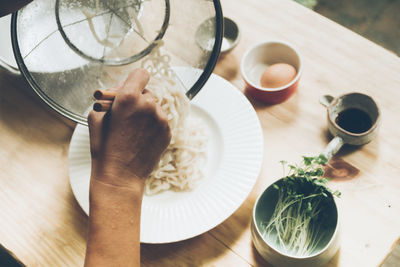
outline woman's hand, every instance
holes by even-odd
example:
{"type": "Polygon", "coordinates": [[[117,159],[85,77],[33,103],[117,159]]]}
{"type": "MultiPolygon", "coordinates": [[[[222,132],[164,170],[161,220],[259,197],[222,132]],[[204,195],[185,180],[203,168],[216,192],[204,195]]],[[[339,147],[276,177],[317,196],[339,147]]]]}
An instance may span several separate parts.
{"type": "Polygon", "coordinates": [[[143,179],[147,177],[158,163],[161,155],[168,145],[171,137],[170,130],[168,126],[167,118],[160,106],[156,104],[153,97],[148,91],[144,89],[149,79],[149,74],[143,69],[137,69],[130,74],[125,82],[117,88],[113,89],[118,91],[109,113],[91,111],[88,118],[90,134],[92,161],[92,178],[97,179],[102,182],[116,186],[130,186],[130,182],[135,179],[143,179]]]}
{"type": "Polygon", "coordinates": [[[149,75],[144,69],[137,69],[130,74],[125,82],[112,90],[117,90],[117,94],[109,112],[91,112],[88,117],[92,160],[92,170],[90,184],[90,197],[89,226],[85,266],[94,266],[98,267],[107,266],[140,266],[140,214],[145,180],[158,163],[162,153],[169,144],[171,136],[166,117],[160,106],[156,104],[150,93],[144,89],[149,79],[149,75]]]}

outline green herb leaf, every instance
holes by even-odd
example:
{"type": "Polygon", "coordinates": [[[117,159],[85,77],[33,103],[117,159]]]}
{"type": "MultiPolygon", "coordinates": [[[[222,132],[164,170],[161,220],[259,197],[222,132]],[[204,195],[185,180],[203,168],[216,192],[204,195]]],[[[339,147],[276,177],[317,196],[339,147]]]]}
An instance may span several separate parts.
{"type": "Polygon", "coordinates": [[[328,160],[323,154],[316,157],[309,157],[303,156],[302,164],[297,165],[289,164],[285,161],[281,161],[282,166],[285,174],[285,166],[289,166],[289,172],[284,176],[283,181],[279,186],[274,183],[273,187],[278,190],[278,199],[272,215],[269,220],[264,223],[265,227],[263,235],[268,240],[273,239],[279,247],[285,251],[298,256],[304,256],[312,254],[317,244],[324,232],[320,230],[320,225],[328,218],[323,211],[331,204],[331,196],[339,197],[342,194],[337,190],[333,192],[327,185],[329,179],[323,177],[324,173],[323,166],[328,160]],[[302,238],[297,237],[302,236],[302,238]]]}
{"type": "Polygon", "coordinates": [[[312,157],[309,157],[303,156],[303,160],[305,165],[308,166],[310,166],[314,160],[316,158],[312,157]]]}
{"type": "Polygon", "coordinates": [[[320,154],[316,159],[316,163],[317,163],[321,165],[325,165],[328,161],[328,159],[322,154],[320,154]]]}
{"type": "Polygon", "coordinates": [[[320,177],[324,175],[324,171],[320,166],[316,171],[315,176],[316,176],[320,177]]]}
{"type": "Polygon", "coordinates": [[[341,192],[337,190],[335,190],[332,194],[336,196],[336,197],[340,197],[341,196],[341,192]]]}

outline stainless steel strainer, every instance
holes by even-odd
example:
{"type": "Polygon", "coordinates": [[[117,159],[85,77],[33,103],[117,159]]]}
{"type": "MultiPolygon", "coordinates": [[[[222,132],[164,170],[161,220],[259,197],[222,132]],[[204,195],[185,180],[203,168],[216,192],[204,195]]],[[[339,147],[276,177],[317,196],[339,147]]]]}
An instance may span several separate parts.
{"type": "Polygon", "coordinates": [[[11,34],[14,53],[19,69],[35,91],[44,101],[61,114],[79,123],[86,124],[87,113],[94,101],[92,95],[95,89],[104,89],[125,78],[132,69],[142,66],[153,49],[162,43],[160,51],[163,56],[168,58],[171,68],[188,69],[183,82],[187,90],[187,95],[191,100],[202,87],[214,69],[221,47],[223,28],[223,17],[219,0],[65,0],[36,0],[12,15],[11,34]],[[209,18],[212,22],[209,29],[215,39],[211,50],[204,50],[196,44],[195,34],[198,27],[209,18]]]}
{"type": "Polygon", "coordinates": [[[55,7],[55,16],[59,32],[69,47],[81,56],[89,60],[97,61],[106,65],[124,65],[137,61],[150,53],[164,35],[168,26],[170,13],[170,0],[154,0],[150,1],[136,0],[116,0],[112,1],[88,0],[56,0],[55,7]],[[158,16],[154,16],[153,12],[157,10],[158,16]],[[126,49],[131,46],[135,46],[135,49],[126,49]]]}

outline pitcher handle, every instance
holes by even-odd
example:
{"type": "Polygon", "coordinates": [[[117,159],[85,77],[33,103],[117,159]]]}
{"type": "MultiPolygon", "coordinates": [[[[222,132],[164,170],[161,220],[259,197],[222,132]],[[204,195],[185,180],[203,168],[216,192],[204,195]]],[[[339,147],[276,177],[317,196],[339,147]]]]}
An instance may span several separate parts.
{"type": "Polygon", "coordinates": [[[332,139],[324,150],[321,154],[325,156],[326,157],[328,161],[332,158],[332,156],[336,154],[344,144],[344,140],[341,137],[337,136],[332,139]]]}
{"type": "Polygon", "coordinates": [[[328,108],[331,103],[334,99],[334,97],[330,95],[326,95],[322,96],[319,100],[320,104],[321,104],[327,108],[328,108]]]}

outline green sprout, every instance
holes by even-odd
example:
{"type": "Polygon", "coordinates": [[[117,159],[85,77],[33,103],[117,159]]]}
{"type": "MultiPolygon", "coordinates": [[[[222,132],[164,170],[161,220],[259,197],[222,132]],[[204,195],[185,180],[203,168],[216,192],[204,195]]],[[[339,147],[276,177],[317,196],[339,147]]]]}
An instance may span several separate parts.
{"type": "Polygon", "coordinates": [[[324,232],[320,230],[326,219],[326,214],[322,211],[330,205],[332,196],[340,197],[340,191],[333,191],[326,186],[329,179],[323,177],[324,174],[323,165],[327,163],[327,158],[322,155],[315,157],[303,157],[302,165],[293,165],[289,164],[285,161],[281,161],[283,169],[287,174],[280,185],[274,184],[273,186],[278,192],[278,199],[272,215],[268,222],[265,223],[265,230],[263,235],[266,240],[271,240],[278,245],[279,248],[285,252],[297,256],[304,256],[311,255],[316,248],[319,242],[325,237],[324,232]]]}

